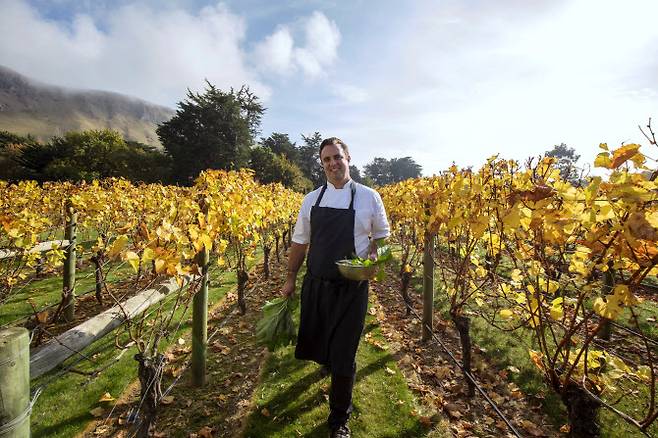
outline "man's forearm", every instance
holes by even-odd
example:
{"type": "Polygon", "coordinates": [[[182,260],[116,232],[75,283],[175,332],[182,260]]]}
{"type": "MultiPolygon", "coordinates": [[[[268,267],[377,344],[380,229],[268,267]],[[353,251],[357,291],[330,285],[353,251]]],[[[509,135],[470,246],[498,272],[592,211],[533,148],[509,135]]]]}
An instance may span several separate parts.
{"type": "Polygon", "coordinates": [[[305,257],[308,244],[301,244],[292,242],[289,255],[288,262],[288,268],[287,279],[296,279],[297,273],[301,267],[305,257]]]}

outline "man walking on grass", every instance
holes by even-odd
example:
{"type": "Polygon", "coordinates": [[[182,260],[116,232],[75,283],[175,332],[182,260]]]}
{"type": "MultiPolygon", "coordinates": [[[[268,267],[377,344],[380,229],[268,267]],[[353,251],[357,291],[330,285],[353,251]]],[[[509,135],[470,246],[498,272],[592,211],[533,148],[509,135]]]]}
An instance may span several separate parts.
{"type": "Polygon", "coordinates": [[[307,267],[301,290],[301,317],[295,357],[299,359],[312,360],[320,364],[331,373],[330,412],[328,423],[333,438],[349,438],[351,434],[347,424],[352,408],[352,394],[356,369],[355,357],[363,329],[368,300],[368,281],[352,281],[341,276],[335,262],[356,256],[376,258],[376,251],[390,234],[388,221],[380,195],[374,190],[351,180],[349,170],[350,157],[347,145],[335,136],[322,141],[319,152],[327,183],[306,195],[297,219],[289,257],[287,278],[282,290],[284,296],[294,295],[297,275],[308,250],[307,267]]]}

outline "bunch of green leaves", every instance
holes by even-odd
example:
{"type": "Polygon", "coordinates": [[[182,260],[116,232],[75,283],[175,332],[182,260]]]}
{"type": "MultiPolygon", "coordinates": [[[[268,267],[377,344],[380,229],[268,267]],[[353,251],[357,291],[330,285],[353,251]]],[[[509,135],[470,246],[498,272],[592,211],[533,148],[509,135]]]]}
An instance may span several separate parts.
{"type": "Polygon", "coordinates": [[[263,345],[267,346],[268,350],[272,351],[281,346],[285,346],[295,342],[297,333],[295,325],[292,319],[292,313],[297,304],[297,300],[292,297],[280,297],[269,301],[267,301],[262,308],[263,315],[256,325],[256,337],[258,342],[263,345]]]}
{"type": "Polygon", "coordinates": [[[377,248],[377,259],[373,260],[369,258],[365,258],[356,257],[349,260],[352,265],[359,266],[368,267],[374,265],[382,265],[392,259],[392,255],[390,247],[387,245],[385,245],[377,248]]]}
{"type": "Polygon", "coordinates": [[[379,266],[377,274],[375,278],[379,281],[383,280],[385,276],[384,264],[392,260],[392,254],[391,249],[389,245],[384,245],[377,248],[377,258],[373,260],[369,258],[365,259],[358,257],[350,259],[350,263],[354,266],[370,267],[371,266],[379,266]]]}

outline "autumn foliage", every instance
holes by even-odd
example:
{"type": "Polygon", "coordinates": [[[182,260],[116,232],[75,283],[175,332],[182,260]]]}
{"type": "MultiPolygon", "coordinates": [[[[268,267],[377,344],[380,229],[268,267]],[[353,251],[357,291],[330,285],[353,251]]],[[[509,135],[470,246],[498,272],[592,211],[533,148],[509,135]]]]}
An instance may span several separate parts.
{"type": "Polygon", "coordinates": [[[527,352],[547,384],[560,395],[568,411],[573,435],[597,435],[596,412],[601,407],[609,408],[640,429],[645,431],[657,418],[655,350],[645,341],[636,307],[643,301],[639,293],[646,277],[658,274],[658,185],[655,173],[646,166],[646,158],[637,144],[629,144],[612,151],[604,143],[594,163],[608,176],[593,176],[584,187],[576,187],[561,178],[553,158],[547,157],[521,165],[515,161],[492,157],[478,170],[451,168],[437,176],[403,181],[380,190],[392,223],[393,233],[405,255],[424,240],[418,236],[429,235],[441,292],[448,295],[451,316],[457,327],[470,317],[480,315],[493,326],[506,331],[524,330],[532,333],[536,347],[527,352]],[[600,335],[611,322],[632,329],[638,336],[631,354],[622,354],[600,335]],[[633,413],[618,409],[619,400],[629,396],[638,385],[646,387],[641,400],[635,399],[633,413]]]}

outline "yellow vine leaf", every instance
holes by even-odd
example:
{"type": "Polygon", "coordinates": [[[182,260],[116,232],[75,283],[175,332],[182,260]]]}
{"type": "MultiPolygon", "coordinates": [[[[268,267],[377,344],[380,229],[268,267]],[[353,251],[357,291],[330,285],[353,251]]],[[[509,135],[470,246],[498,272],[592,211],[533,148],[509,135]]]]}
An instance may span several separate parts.
{"type": "Polygon", "coordinates": [[[544,370],[544,366],[542,360],[542,354],[539,352],[533,350],[529,350],[529,355],[532,361],[538,369],[543,371],[544,370]]]}
{"type": "Polygon", "coordinates": [[[119,255],[123,250],[126,246],[129,241],[129,237],[124,234],[117,237],[111,246],[107,253],[109,258],[113,258],[119,255]]]}
{"type": "Polygon", "coordinates": [[[613,320],[617,318],[622,309],[619,305],[619,298],[615,295],[607,295],[605,301],[602,297],[597,297],[594,302],[593,307],[594,311],[599,315],[603,317],[608,319],[613,320]]]}
{"type": "Polygon", "coordinates": [[[597,167],[606,168],[610,168],[611,160],[608,152],[603,152],[598,154],[594,162],[594,166],[597,167]]]}
{"type": "Polygon", "coordinates": [[[637,154],[640,147],[640,145],[636,144],[628,144],[614,151],[608,167],[612,169],[616,169],[625,162],[632,157],[637,154]]]}
{"type": "Polygon", "coordinates": [[[502,319],[510,319],[512,318],[514,314],[513,314],[512,310],[508,309],[501,309],[499,313],[502,319]]]}
{"type": "Polygon", "coordinates": [[[139,257],[135,252],[131,251],[127,251],[124,256],[124,260],[128,261],[129,263],[132,267],[135,272],[137,272],[138,271],[140,258],[139,257]]]}

